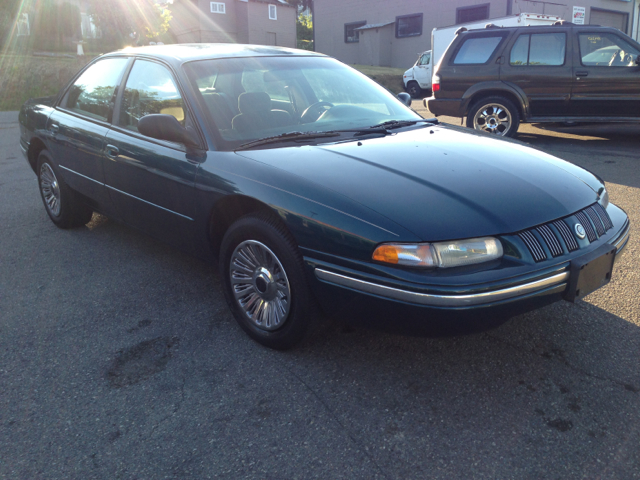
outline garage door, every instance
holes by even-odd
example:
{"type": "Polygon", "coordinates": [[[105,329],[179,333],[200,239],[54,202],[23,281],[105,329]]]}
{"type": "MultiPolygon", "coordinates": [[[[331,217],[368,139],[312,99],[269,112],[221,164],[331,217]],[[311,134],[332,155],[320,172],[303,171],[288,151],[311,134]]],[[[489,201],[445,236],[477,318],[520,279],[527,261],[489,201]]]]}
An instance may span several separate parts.
{"type": "Polygon", "coordinates": [[[623,32],[627,33],[628,13],[611,11],[601,10],[595,8],[591,8],[590,15],[590,24],[617,28],[623,32]]]}

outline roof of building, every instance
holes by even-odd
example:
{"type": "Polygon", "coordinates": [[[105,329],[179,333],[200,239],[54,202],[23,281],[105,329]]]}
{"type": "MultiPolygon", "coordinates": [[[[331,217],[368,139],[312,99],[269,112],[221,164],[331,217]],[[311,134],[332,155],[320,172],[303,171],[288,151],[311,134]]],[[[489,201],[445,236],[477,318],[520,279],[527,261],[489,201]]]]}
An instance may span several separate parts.
{"type": "Polygon", "coordinates": [[[363,26],[353,29],[356,30],[362,30],[378,28],[384,27],[390,25],[395,24],[395,21],[391,21],[389,22],[374,24],[367,24],[363,26]]]}

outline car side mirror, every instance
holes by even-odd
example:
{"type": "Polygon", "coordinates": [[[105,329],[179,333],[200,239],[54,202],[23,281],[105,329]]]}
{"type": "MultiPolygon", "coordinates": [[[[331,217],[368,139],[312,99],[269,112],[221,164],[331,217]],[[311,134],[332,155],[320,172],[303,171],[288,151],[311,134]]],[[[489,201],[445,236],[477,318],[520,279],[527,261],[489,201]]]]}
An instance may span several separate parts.
{"type": "Polygon", "coordinates": [[[150,114],[141,118],[138,122],[138,131],[142,134],[149,137],[183,144],[188,147],[198,147],[198,142],[191,133],[186,128],[182,126],[174,116],[166,114],[150,114]]]}
{"type": "Polygon", "coordinates": [[[410,107],[412,101],[411,97],[408,93],[404,92],[400,92],[399,94],[398,92],[397,98],[405,105],[409,107],[410,107]]]}

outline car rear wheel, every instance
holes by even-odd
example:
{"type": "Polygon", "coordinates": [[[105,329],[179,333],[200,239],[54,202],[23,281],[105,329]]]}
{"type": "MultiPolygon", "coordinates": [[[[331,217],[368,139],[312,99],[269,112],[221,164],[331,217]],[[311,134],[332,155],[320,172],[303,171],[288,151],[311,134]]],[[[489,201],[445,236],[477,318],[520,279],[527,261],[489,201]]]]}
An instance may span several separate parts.
{"type": "Polygon", "coordinates": [[[409,81],[407,85],[406,91],[409,93],[412,98],[420,98],[422,95],[422,90],[418,83],[415,81],[409,81]]]}
{"type": "Polygon", "coordinates": [[[467,127],[499,136],[511,137],[515,136],[519,126],[520,120],[520,116],[517,108],[509,99],[499,96],[484,98],[475,103],[470,110],[467,117],[467,127]]]}
{"type": "Polygon", "coordinates": [[[301,256],[291,236],[275,217],[262,213],[244,216],[231,226],[222,240],[219,265],[226,299],[237,322],[250,337],[265,346],[276,349],[288,349],[299,343],[312,329],[318,319],[318,312],[306,280],[301,256]]]}
{"type": "Polygon", "coordinates": [[[90,221],[93,213],[92,209],[82,202],[76,193],[69,188],[58,173],[54,165],[48,152],[44,149],[38,157],[37,170],[39,190],[47,213],[55,225],[63,229],[78,227],[84,225],[90,221]]]}

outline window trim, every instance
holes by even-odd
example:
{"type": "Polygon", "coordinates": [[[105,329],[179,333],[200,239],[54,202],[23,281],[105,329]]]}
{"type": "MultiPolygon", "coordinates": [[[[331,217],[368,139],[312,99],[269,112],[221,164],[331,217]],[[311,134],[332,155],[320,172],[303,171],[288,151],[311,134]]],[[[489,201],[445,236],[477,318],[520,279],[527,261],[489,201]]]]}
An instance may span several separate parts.
{"type": "Polygon", "coordinates": [[[345,23],[344,26],[344,43],[359,43],[359,32],[356,32],[358,37],[357,40],[350,40],[352,41],[347,40],[347,28],[353,26],[356,28],[361,27],[367,24],[366,20],[362,21],[360,21],[345,23]]]}
{"type": "Polygon", "coordinates": [[[476,21],[489,20],[490,18],[490,9],[491,3],[485,3],[483,4],[479,4],[460,7],[456,7],[456,25],[474,22],[476,21]],[[459,16],[460,12],[467,10],[471,10],[480,8],[481,7],[486,7],[487,15],[486,19],[482,19],[462,22],[459,21],[459,16]]]}
{"type": "Polygon", "coordinates": [[[536,68],[541,67],[563,67],[567,65],[567,57],[569,49],[569,36],[567,31],[545,31],[543,32],[529,32],[520,34],[516,36],[514,41],[509,50],[508,55],[508,65],[513,68],[532,67],[536,68]],[[556,34],[559,33],[565,35],[565,54],[562,64],[552,65],[531,65],[530,61],[531,36],[536,35],[541,35],[556,34]],[[511,53],[519,38],[523,37],[528,36],[529,38],[527,54],[527,63],[524,65],[511,64],[511,53]]]}
{"type": "Polygon", "coordinates": [[[277,6],[274,4],[268,4],[268,18],[271,20],[277,20],[277,6]],[[272,17],[272,13],[273,11],[273,15],[272,17]]]}
{"type": "Polygon", "coordinates": [[[406,38],[410,37],[421,36],[423,32],[424,24],[424,13],[415,13],[411,14],[396,16],[395,23],[395,38],[406,38]],[[399,19],[409,18],[411,17],[419,17],[420,21],[420,29],[418,33],[405,34],[399,35],[399,19]]]}
{"type": "Polygon", "coordinates": [[[223,2],[210,2],[210,13],[219,14],[226,14],[226,4],[223,2]],[[216,5],[218,9],[214,11],[214,5],[216,5]],[[220,7],[222,7],[222,9],[220,12],[220,7]]]}

